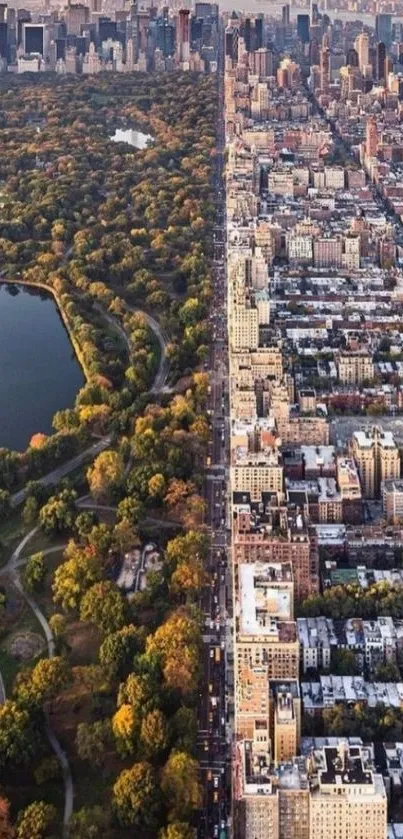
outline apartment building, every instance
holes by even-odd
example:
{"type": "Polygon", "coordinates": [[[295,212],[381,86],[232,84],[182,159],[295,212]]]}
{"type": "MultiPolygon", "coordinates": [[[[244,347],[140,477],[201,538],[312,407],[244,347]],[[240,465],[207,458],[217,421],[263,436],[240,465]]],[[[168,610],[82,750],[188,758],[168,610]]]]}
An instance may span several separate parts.
{"type": "Polygon", "coordinates": [[[235,787],[235,802],[234,823],[235,835],[241,839],[325,839],[387,839],[387,799],[383,777],[374,771],[372,759],[360,744],[354,745],[340,739],[336,745],[328,745],[309,751],[307,755],[288,762],[275,771],[271,768],[270,756],[251,741],[245,740],[237,744],[236,759],[239,770],[235,787]]]}
{"type": "Polygon", "coordinates": [[[294,586],[295,598],[302,599],[318,590],[318,573],[319,563],[316,531],[308,525],[301,512],[272,504],[273,498],[267,493],[263,493],[257,502],[252,501],[251,494],[238,492],[233,497],[232,546],[234,569],[242,563],[264,562],[269,563],[291,564],[294,586]]]}
{"type": "Polygon", "coordinates": [[[310,839],[386,839],[387,831],[387,799],[383,778],[366,765],[361,747],[341,744],[336,748],[327,746],[323,749],[317,771],[317,785],[311,788],[310,803],[310,826],[309,833],[310,839]]]}
{"type": "Polygon", "coordinates": [[[339,268],[342,266],[343,258],[343,245],[341,237],[327,237],[323,236],[314,240],[313,247],[313,259],[315,267],[322,268],[339,268]]]}
{"type": "Polygon", "coordinates": [[[283,492],[283,472],[282,457],[280,451],[275,448],[265,449],[255,452],[239,448],[233,452],[233,458],[231,472],[231,479],[232,487],[235,492],[249,492],[253,502],[260,500],[262,492],[277,493],[281,496],[283,492]]]}
{"type": "Polygon", "coordinates": [[[383,511],[387,522],[391,524],[400,524],[403,520],[403,481],[398,479],[389,479],[382,482],[382,491],[383,511]]]}
{"type": "Polygon", "coordinates": [[[359,384],[365,381],[372,381],[374,377],[374,365],[372,355],[366,350],[362,349],[357,351],[342,350],[338,353],[336,361],[338,378],[342,384],[359,384]]]}
{"type": "Polygon", "coordinates": [[[376,425],[366,429],[354,432],[351,442],[351,452],[357,465],[362,487],[363,493],[366,498],[374,498],[379,497],[383,481],[400,478],[400,460],[399,451],[391,432],[385,431],[376,425]]]}

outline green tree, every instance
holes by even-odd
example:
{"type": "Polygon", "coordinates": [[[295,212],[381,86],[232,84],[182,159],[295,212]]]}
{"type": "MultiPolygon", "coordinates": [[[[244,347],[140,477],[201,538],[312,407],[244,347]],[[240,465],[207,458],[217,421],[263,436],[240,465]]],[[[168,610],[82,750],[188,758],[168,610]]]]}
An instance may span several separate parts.
{"type": "Polygon", "coordinates": [[[77,495],[74,490],[65,489],[57,495],[52,496],[46,504],[41,509],[39,515],[39,521],[44,531],[49,535],[53,535],[73,529],[76,515],[76,501],[77,495]]]}
{"type": "Polygon", "coordinates": [[[112,728],[110,719],[106,719],[90,723],[83,722],[78,724],[76,735],[76,748],[80,759],[88,761],[96,766],[103,766],[108,750],[110,750],[113,744],[112,728]]]}
{"type": "Polygon", "coordinates": [[[51,835],[51,830],[54,825],[57,813],[53,806],[42,801],[38,801],[31,804],[17,816],[17,839],[45,839],[51,835]]]}
{"type": "Polygon", "coordinates": [[[83,807],[72,815],[69,832],[69,839],[100,839],[98,838],[107,839],[111,835],[108,829],[110,826],[110,814],[98,805],[93,807],[83,807]]]}
{"type": "Polygon", "coordinates": [[[331,672],[337,675],[357,675],[359,672],[356,655],[353,651],[340,648],[336,648],[332,655],[331,672]]]}
{"type": "Polygon", "coordinates": [[[35,497],[29,496],[31,497],[27,497],[25,502],[22,515],[23,521],[25,525],[29,526],[33,524],[37,521],[39,509],[39,504],[35,497]]]}
{"type": "Polygon", "coordinates": [[[118,750],[122,756],[133,755],[135,748],[135,744],[138,738],[138,719],[135,711],[132,705],[124,703],[117,710],[112,719],[112,729],[118,750]]]}
{"type": "Polygon", "coordinates": [[[376,668],[374,674],[374,681],[385,682],[392,682],[396,683],[401,681],[401,676],[400,671],[398,667],[395,663],[390,661],[388,661],[379,664],[376,668]]]}
{"type": "Polygon", "coordinates": [[[45,784],[56,779],[60,779],[61,773],[61,766],[57,757],[55,755],[43,758],[35,769],[34,774],[35,781],[37,785],[45,784]]]}
{"type": "Polygon", "coordinates": [[[130,624],[117,631],[106,636],[101,645],[99,653],[99,660],[110,676],[123,678],[132,670],[134,655],[139,651],[141,642],[140,632],[134,625],[130,624]]]}
{"type": "Polygon", "coordinates": [[[187,752],[191,754],[196,755],[198,727],[197,717],[194,709],[182,705],[171,718],[170,722],[171,734],[171,739],[178,750],[187,752]]]}
{"type": "Polygon", "coordinates": [[[190,817],[194,811],[200,808],[202,801],[202,790],[199,779],[199,763],[186,752],[172,751],[162,771],[161,787],[165,797],[169,813],[170,820],[177,820],[190,817]]]}
{"type": "Polygon", "coordinates": [[[89,621],[95,624],[104,636],[117,631],[125,624],[127,617],[127,603],[117,586],[112,581],[101,581],[93,585],[86,593],[81,601],[80,614],[80,619],[84,621],[89,621]]]}
{"type": "Polygon", "coordinates": [[[7,700],[0,708],[0,767],[3,769],[9,766],[24,764],[29,763],[34,756],[38,747],[38,738],[30,718],[28,711],[18,706],[16,702],[7,700]]]}
{"type": "Polygon", "coordinates": [[[113,789],[113,805],[120,824],[124,827],[131,827],[141,830],[154,829],[159,804],[157,782],[152,766],[146,762],[134,763],[131,768],[123,770],[115,782],[113,789]]]}
{"type": "Polygon", "coordinates": [[[10,513],[11,509],[11,504],[10,493],[6,490],[0,488],[0,521],[5,521],[8,517],[10,513]]]}
{"type": "Polygon", "coordinates": [[[46,565],[43,553],[39,551],[39,553],[34,554],[29,558],[24,570],[23,579],[25,589],[29,592],[39,591],[42,589],[46,574],[46,565]]]}

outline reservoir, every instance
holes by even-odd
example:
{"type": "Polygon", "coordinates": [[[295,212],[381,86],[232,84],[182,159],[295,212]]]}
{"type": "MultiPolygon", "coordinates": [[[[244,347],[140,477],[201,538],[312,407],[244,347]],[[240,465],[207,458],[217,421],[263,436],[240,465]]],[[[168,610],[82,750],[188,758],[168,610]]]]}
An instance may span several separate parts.
{"type": "Polygon", "coordinates": [[[0,446],[12,449],[25,450],[32,435],[38,432],[50,433],[52,429],[52,418],[57,411],[74,405],[75,396],[84,383],[84,377],[53,298],[44,292],[0,283],[0,446]]]}
{"type": "Polygon", "coordinates": [[[114,142],[124,142],[131,146],[140,150],[147,148],[148,144],[153,141],[153,137],[137,130],[131,129],[117,129],[114,134],[109,138],[114,142]]]}

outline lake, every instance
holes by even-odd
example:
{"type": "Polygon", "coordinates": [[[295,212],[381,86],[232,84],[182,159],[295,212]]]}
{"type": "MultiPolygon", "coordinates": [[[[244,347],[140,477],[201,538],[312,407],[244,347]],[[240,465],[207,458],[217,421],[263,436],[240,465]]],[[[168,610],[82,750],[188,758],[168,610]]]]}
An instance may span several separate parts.
{"type": "Polygon", "coordinates": [[[150,135],[144,134],[143,132],[133,129],[116,129],[115,134],[109,138],[114,142],[123,142],[140,150],[145,149],[154,138],[150,135]]]}
{"type": "Polygon", "coordinates": [[[0,284],[0,446],[18,450],[25,450],[32,435],[37,432],[50,433],[52,428],[52,419],[57,410],[73,406],[77,391],[83,386],[85,380],[55,303],[53,297],[42,292],[22,287],[0,284]]]}

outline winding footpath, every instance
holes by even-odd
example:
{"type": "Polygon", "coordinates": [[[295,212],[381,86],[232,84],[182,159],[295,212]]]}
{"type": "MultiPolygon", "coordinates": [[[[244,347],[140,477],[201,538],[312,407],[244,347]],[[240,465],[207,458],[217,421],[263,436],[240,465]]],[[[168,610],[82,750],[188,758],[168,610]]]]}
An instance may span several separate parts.
{"type": "MultiPolygon", "coordinates": [[[[55,657],[56,652],[55,640],[46,617],[32,596],[25,591],[20,580],[19,570],[28,560],[28,555],[22,556],[25,549],[40,527],[36,526],[27,533],[16,547],[7,563],[0,572],[0,576],[7,574],[12,583],[28,604],[43,630],[49,658],[55,657]]],[[[46,733],[50,744],[61,766],[64,786],[64,806],[62,839],[68,839],[69,825],[73,811],[74,791],[71,769],[68,759],[47,719],[46,724],[46,733]]],[[[152,316],[140,309],[129,307],[131,312],[142,315],[158,340],[160,351],[159,365],[150,393],[170,392],[167,382],[169,371],[169,360],[167,354],[168,337],[159,324],[152,316]]],[[[44,486],[51,486],[78,467],[88,459],[92,459],[112,443],[112,435],[106,435],[95,442],[81,453],[45,475],[37,481],[44,486]]],[[[130,341],[124,329],[113,316],[103,310],[103,314],[108,322],[119,332],[127,347],[130,356],[131,352],[130,341]]],[[[11,496],[11,507],[16,507],[24,502],[27,489],[23,488],[11,496]]],[[[4,682],[0,671],[0,705],[7,701],[4,682]]],[[[84,508],[96,508],[100,506],[79,498],[78,505],[84,508]]],[[[60,550],[62,546],[48,548],[43,551],[44,556],[60,550]]],[[[1,277],[1,282],[8,281],[1,277]]]]}
{"type": "MultiPolygon", "coordinates": [[[[21,557],[22,553],[39,529],[37,525],[25,535],[13,552],[5,567],[1,570],[0,575],[7,574],[15,587],[21,594],[30,607],[42,628],[46,642],[49,659],[56,655],[55,641],[47,619],[34,599],[23,588],[19,574],[19,567],[25,564],[29,557],[21,557]]],[[[74,792],[70,765],[67,757],[50,725],[48,718],[46,724],[46,731],[50,744],[58,759],[61,767],[65,792],[62,839],[68,839],[68,829],[73,810],[74,792]]],[[[62,546],[56,546],[43,551],[44,555],[60,550],[62,546]]],[[[1,677],[2,703],[6,698],[3,680],[1,677]]]]}
{"type": "MultiPolygon", "coordinates": [[[[167,352],[167,348],[169,341],[167,334],[162,329],[157,321],[145,311],[132,307],[128,307],[132,313],[142,315],[150,328],[156,336],[160,347],[160,356],[159,365],[150,393],[170,392],[167,382],[170,367],[167,352]]],[[[111,435],[106,435],[95,442],[73,458],[38,479],[38,483],[44,486],[51,486],[83,464],[87,460],[93,459],[102,451],[110,446],[112,439],[111,435]]],[[[129,356],[131,352],[130,342],[126,332],[113,316],[102,309],[102,313],[107,321],[117,330],[126,344],[129,356]]],[[[26,497],[26,489],[24,488],[10,496],[11,507],[16,507],[22,504],[26,497]]],[[[0,276],[0,282],[7,282],[4,278],[0,276]]]]}

